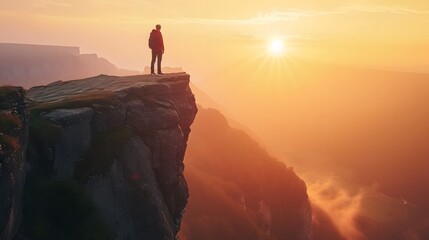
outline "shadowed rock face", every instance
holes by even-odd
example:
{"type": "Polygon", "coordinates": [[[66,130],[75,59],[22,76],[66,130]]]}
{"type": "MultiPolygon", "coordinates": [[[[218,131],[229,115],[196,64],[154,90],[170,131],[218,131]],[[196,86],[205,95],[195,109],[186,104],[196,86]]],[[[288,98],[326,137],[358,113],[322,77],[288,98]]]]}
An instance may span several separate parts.
{"type": "Polygon", "coordinates": [[[80,80],[64,82],[55,82],[46,86],[36,87],[27,91],[31,115],[28,157],[31,167],[24,195],[24,220],[21,226],[19,236],[31,239],[91,239],[87,235],[102,236],[98,239],[175,239],[189,195],[187,185],[183,175],[183,160],[190,128],[197,111],[194,96],[189,87],[189,75],[182,73],[159,76],[142,75],[125,77],[101,76],[80,80]],[[69,197],[61,199],[57,202],[36,207],[38,198],[43,200],[45,196],[32,193],[31,189],[40,187],[42,192],[56,191],[53,195],[57,196],[65,193],[52,186],[70,186],[74,195],[82,193],[73,203],[69,197]],[[36,221],[31,218],[44,208],[54,213],[36,221]],[[86,223],[90,225],[88,233],[75,222],[86,223]],[[58,205],[63,213],[58,216],[50,205],[58,205]],[[70,222],[63,226],[60,221],[70,222]],[[34,182],[43,182],[35,187],[34,182]],[[73,209],[68,214],[68,208],[73,209]]]}
{"type": "Polygon", "coordinates": [[[17,87],[0,87],[0,239],[11,239],[17,230],[18,224],[20,219],[21,207],[21,195],[24,182],[26,158],[25,154],[27,146],[28,134],[28,113],[26,109],[26,104],[24,100],[24,89],[17,87]]]}

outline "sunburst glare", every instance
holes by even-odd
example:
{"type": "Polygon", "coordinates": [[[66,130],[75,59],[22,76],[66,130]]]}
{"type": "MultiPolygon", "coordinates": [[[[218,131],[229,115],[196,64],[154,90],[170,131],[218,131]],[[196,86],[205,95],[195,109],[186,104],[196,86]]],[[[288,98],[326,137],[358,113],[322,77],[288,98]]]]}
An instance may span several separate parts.
{"type": "Polygon", "coordinates": [[[268,50],[271,55],[278,56],[283,55],[285,51],[285,44],[283,40],[279,39],[273,39],[269,42],[268,46],[268,50]]]}

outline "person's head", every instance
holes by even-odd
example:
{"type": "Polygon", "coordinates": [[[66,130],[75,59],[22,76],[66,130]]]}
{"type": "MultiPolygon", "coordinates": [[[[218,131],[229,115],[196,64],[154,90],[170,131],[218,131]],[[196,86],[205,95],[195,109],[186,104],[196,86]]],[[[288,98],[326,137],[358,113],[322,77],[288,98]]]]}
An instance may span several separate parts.
{"type": "Polygon", "coordinates": [[[159,24],[156,25],[156,30],[160,31],[159,30],[161,29],[161,25],[159,24]]]}

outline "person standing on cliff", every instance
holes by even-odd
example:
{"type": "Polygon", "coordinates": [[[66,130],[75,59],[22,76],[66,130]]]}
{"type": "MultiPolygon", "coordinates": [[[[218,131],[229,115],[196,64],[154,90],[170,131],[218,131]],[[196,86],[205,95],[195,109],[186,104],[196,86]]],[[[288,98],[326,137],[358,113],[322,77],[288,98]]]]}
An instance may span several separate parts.
{"type": "Polygon", "coordinates": [[[151,74],[155,74],[154,64],[157,58],[157,70],[158,74],[163,74],[161,70],[161,66],[162,56],[164,52],[164,46],[163,39],[160,29],[161,31],[161,25],[158,24],[152,31],[150,34],[149,43],[149,47],[152,51],[151,68],[151,74]]]}

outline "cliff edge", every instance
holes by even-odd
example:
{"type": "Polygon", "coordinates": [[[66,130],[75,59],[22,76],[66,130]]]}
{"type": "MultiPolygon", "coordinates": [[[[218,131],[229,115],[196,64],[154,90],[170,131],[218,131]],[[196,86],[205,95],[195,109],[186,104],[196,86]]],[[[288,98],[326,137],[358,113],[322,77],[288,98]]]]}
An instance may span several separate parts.
{"type": "Polygon", "coordinates": [[[189,75],[181,73],[158,76],[142,75],[119,77],[102,75],[86,79],[52,83],[46,86],[34,87],[26,92],[30,113],[28,147],[26,158],[29,168],[23,193],[23,210],[22,219],[16,239],[175,239],[178,231],[189,194],[187,184],[183,175],[183,159],[191,126],[197,111],[194,96],[189,87],[189,75]]]}

